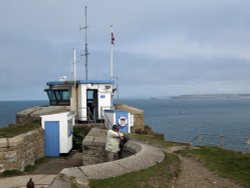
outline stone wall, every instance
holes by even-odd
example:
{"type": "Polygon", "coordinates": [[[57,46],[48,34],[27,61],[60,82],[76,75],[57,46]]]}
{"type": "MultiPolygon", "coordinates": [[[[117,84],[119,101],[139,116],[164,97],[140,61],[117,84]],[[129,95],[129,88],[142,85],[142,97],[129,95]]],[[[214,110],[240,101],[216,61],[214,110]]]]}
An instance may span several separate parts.
{"type": "Polygon", "coordinates": [[[91,145],[93,146],[87,145],[89,146],[85,145],[83,147],[82,158],[82,162],[83,166],[85,166],[95,164],[106,162],[108,161],[107,159],[106,152],[104,148],[104,146],[97,146],[91,145]]]}
{"type": "Polygon", "coordinates": [[[1,172],[8,169],[15,169],[24,170],[24,167],[28,165],[34,164],[34,162],[38,159],[42,157],[44,157],[44,144],[43,131],[40,127],[40,129],[34,130],[18,136],[10,138],[0,138],[0,172],[1,172]]]}
{"type": "MultiPolygon", "coordinates": [[[[101,129],[93,128],[84,139],[82,142],[82,154],[83,152],[82,162],[83,166],[91,165],[96,164],[107,162],[108,162],[107,153],[105,149],[106,137],[106,132],[108,131],[101,129]]],[[[134,151],[127,150],[126,146],[123,151],[121,153],[119,157],[121,158],[125,158],[130,156],[134,154],[136,152],[134,151]]]]}
{"type": "Polygon", "coordinates": [[[22,111],[16,113],[16,123],[27,123],[38,120],[39,121],[41,120],[40,116],[43,115],[54,114],[56,113],[67,112],[69,111],[69,107],[65,106],[35,106],[30,108],[29,108],[22,111]]]}

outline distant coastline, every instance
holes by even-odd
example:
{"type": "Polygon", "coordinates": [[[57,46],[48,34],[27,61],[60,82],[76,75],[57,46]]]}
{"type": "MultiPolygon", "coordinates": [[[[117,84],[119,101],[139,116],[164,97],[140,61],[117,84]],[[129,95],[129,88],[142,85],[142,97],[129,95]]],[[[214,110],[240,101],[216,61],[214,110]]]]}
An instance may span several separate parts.
{"type": "Polygon", "coordinates": [[[199,95],[183,95],[171,97],[171,99],[250,99],[250,94],[203,94],[199,95]]]}

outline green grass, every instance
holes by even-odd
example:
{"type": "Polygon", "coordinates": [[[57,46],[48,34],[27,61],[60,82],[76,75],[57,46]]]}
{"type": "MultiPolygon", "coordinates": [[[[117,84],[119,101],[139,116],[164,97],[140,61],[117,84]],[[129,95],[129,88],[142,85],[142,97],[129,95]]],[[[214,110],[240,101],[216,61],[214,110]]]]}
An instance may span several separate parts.
{"type": "Polygon", "coordinates": [[[167,141],[160,135],[151,135],[135,134],[132,133],[128,134],[128,135],[131,140],[135,140],[139,141],[144,142],[147,144],[149,144],[163,147],[167,147],[183,145],[184,144],[180,144],[169,141],[167,141]]]}
{"type": "Polygon", "coordinates": [[[6,177],[13,176],[22,175],[25,173],[19,170],[14,169],[12,170],[6,170],[0,174],[1,177],[6,177]]]}
{"type": "Polygon", "coordinates": [[[50,160],[49,159],[48,157],[41,157],[43,158],[38,158],[40,159],[36,160],[34,165],[27,165],[24,170],[24,172],[30,173],[35,171],[37,169],[37,165],[38,166],[42,164],[46,163],[50,160]]]}
{"type": "Polygon", "coordinates": [[[28,172],[29,173],[35,171],[37,167],[35,166],[37,165],[28,165],[24,168],[24,172],[28,172]]]}
{"type": "Polygon", "coordinates": [[[178,176],[178,175],[180,171],[180,162],[178,157],[173,154],[167,154],[166,152],[164,161],[151,167],[147,169],[142,170],[133,172],[120,176],[107,179],[97,180],[90,180],[90,187],[93,188],[118,188],[116,187],[123,188],[127,188],[131,187],[136,188],[141,188],[141,187],[145,188],[164,187],[164,188],[171,187],[170,185],[173,178],[178,176]]]}
{"type": "Polygon", "coordinates": [[[43,157],[41,158],[40,158],[35,161],[35,165],[40,165],[48,162],[49,160],[49,158],[47,157],[43,157]]]}
{"type": "Polygon", "coordinates": [[[242,185],[247,188],[250,188],[250,154],[245,154],[240,152],[236,152],[222,149],[217,147],[202,147],[199,149],[191,150],[187,150],[180,153],[182,153],[186,155],[193,156],[197,158],[197,156],[199,160],[203,162],[206,167],[217,172],[220,176],[230,179],[234,180],[242,185]]]}
{"type": "Polygon", "coordinates": [[[12,124],[8,127],[2,128],[0,128],[0,138],[10,138],[18,135],[23,134],[29,131],[36,129],[40,127],[39,123],[35,122],[31,123],[23,124],[12,124]]]}
{"type": "Polygon", "coordinates": [[[85,137],[91,129],[91,126],[74,126],[73,131],[73,149],[78,150],[80,150],[81,152],[82,148],[82,142],[85,137]]]}

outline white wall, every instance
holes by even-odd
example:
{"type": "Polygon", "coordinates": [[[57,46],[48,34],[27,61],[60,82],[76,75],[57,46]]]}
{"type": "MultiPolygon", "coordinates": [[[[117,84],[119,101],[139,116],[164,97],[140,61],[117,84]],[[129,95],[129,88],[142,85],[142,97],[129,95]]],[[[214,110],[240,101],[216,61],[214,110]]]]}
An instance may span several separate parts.
{"type": "Polygon", "coordinates": [[[87,121],[87,94],[86,89],[87,91],[87,85],[80,84],[79,86],[78,84],[78,119],[81,121],[87,121]]]}
{"type": "Polygon", "coordinates": [[[72,149],[73,145],[73,135],[68,136],[69,134],[68,120],[69,121],[70,121],[74,127],[75,122],[74,124],[75,120],[74,115],[69,112],[65,112],[63,113],[62,113],[46,115],[41,116],[42,120],[42,128],[45,129],[45,122],[48,121],[59,121],[59,149],[60,153],[67,153],[72,149]]]}
{"type": "Polygon", "coordinates": [[[78,119],[81,121],[87,121],[87,90],[89,89],[93,89],[98,90],[98,119],[104,119],[104,115],[103,113],[105,109],[111,109],[112,107],[112,97],[111,99],[112,92],[112,88],[113,90],[112,84],[79,84],[78,87],[78,119]],[[111,87],[107,89],[106,86],[107,86],[111,87]]]}
{"type": "Polygon", "coordinates": [[[108,110],[112,108],[112,100],[111,95],[112,91],[110,89],[106,90],[103,88],[99,88],[98,95],[98,110],[99,112],[98,119],[104,119],[104,110],[108,110]]]}

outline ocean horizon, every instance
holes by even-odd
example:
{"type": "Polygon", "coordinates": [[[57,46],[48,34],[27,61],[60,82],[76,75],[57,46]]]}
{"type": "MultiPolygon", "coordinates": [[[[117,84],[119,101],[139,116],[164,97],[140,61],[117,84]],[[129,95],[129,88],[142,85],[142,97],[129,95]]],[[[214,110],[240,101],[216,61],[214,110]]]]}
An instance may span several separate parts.
{"type": "Polygon", "coordinates": [[[49,104],[48,100],[17,100],[13,101],[0,101],[0,128],[3,127],[7,127],[9,124],[17,122],[16,121],[16,113],[26,109],[33,106],[45,106],[49,104]]]}
{"type": "MultiPolygon", "coordinates": [[[[144,118],[145,124],[150,126],[154,131],[163,134],[165,138],[172,141],[189,142],[200,133],[211,135],[223,135],[233,137],[250,138],[250,99],[194,99],[120,99],[118,102],[116,99],[115,103],[120,103],[129,105],[144,110],[144,118]]],[[[15,123],[15,119],[16,113],[33,106],[44,106],[48,105],[48,101],[44,100],[37,100],[35,101],[0,101],[0,127],[5,127],[11,123],[15,123]]]]}

